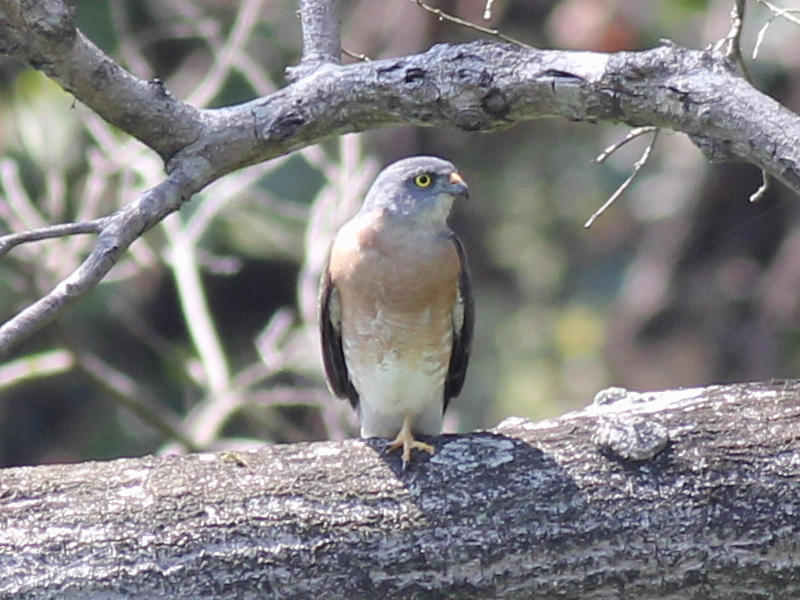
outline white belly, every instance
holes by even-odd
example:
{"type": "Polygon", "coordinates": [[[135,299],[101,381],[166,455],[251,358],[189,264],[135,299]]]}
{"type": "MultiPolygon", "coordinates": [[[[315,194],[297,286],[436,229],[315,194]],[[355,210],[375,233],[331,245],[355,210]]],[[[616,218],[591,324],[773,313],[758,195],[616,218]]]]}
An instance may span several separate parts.
{"type": "Polygon", "coordinates": [[[447,365],[442,363],[441,357],[424,357],[410,365],[406,360],[399,359],[390,352],[374,368],[350,370],[354,385],[360,396],[361,428],[361,437],[394,437],[399,431],[407,414],[413,417],[412,429],[416,434],[435,435],[440,434],[443,408],[444,384],[447,365]]]}

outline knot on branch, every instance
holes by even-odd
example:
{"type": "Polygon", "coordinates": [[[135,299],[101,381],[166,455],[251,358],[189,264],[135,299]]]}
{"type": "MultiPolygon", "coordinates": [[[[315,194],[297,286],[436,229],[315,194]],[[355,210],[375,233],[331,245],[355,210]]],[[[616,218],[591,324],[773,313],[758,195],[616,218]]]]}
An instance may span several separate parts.
{"type": "Polygon", "coordinates": [[[17,7],[17,11],[6,13],[0,25],[0,52],[18,56],[36,68],[43,69],[52,62],[52,56],[63,56],[72,45],[77,35],[72,9],[59,0],[45,0],[33,3],[24,3],[25,7],[17,7]]]}
{"type": "Polygon", "coordinates": [[[252,113],[255,123],[255,135],[265,141],[281,143],[295,136],[300,128],[307,123],[308,119],[298,101],[289,106],[278,106],[276,111],[268,101],[253,108],[252,113]]]}
{"type": "Polygon", "coordinates": [[[593,403],[596,405],[605,405],[612,404],[618,401],[626,398],[631,394],[627,388],[617,386],[613,386],[600,391],[594,396],[593,403]]]}
{"type": "Polygon", "coordinates": [[[422,106],[429,105],[435,106],[441,99],[441,93],[439,84],[433,79],[425,69],[417,67],[412,67],[405,70],[403,81],[403,88],[413,100],[417,104],[422,106]]]}
{"type": "Polygon", "coordinates": [[[50,1],[38,2],[27,8],[23,14],[26,24],[36,36],[40,36],[52,44],[71,44],[77,34],[73,16],[73,10],[62,1],[50,1]]]}
{"type": "Polygon", "coordinates": [[[660,423],[642,416],[627,413],[600,418],[591,441],[598,446],[603,452],[624,460],[639,461],[650,460],[665,448],[669,440],[669,433],[667,428],[660,423]]]}
{"type": "Polygon", "coordinates": [[[492,67],[487,62],[486,57],[469,51],[470,44],[460,47],[441,44],[435,46],[425,53],[416,57],[409,63],[395,63],[392,67],[379,71],[379,75],[385,78],[398,78],[397,71],[401,73],[400,85],[416,104],[425,110],[438,109],[441,115],[454,122],[457,127],[467,131],[489,130],[499,128],[498,120],[504,120],[510,111],[510,102],[495,81],[492,67]],[[448,64],[448,68],[437,68],[430,66],[448,64]]]}

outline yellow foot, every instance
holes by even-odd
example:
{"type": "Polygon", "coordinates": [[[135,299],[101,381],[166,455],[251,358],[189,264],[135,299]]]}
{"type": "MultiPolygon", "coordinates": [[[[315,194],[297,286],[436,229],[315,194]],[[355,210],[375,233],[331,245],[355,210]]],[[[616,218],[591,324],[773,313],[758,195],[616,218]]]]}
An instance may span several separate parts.
{"type": "Polygon", "coordinates": [[[402,427],[396,438],[388,445],[386,452],[391,452],[401,447],[403,448],[402,459],[404,466],[410,462],[412,449],[416,449],[424,451],[432,455],[435,453],[435,448],[431,445],[414,439],[410,424],[410,417],[406,417],[402,427]]]}

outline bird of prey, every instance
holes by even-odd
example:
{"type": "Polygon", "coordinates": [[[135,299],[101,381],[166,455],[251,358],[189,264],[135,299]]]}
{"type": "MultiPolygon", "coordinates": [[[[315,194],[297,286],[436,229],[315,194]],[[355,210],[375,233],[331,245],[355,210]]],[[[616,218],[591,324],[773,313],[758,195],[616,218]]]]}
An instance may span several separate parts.
{"type": "Polygon", "coordinates": [[[470,354],[474,316],[472,296],[464,249],[446,222],[455,200],[468,197],[468,186],[451,162],[434,156],[415,156],[392,163],[377,176],[359,212],[340,229],[333,242],[320,289],[320,325],[324,366],[329,386],[336,397],[347,398],[360,415],[362,438],[379,437],[392,439],[387,450],[402,448],[403,465],[410,461],[413,448],[433,454],[436,448],[414,438],[418,435],[439,435],[446,405],[462,390],[470,354]]]}

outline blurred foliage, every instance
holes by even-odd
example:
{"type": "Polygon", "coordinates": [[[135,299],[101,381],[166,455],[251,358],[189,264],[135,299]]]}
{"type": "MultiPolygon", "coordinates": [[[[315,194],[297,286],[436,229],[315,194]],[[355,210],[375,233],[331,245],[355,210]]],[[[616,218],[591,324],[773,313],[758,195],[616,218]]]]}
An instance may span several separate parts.
{"type": "MultiPolygon", "coordinates": [[[[221,447],[355,435],[355,419],[346,403],[333,400],[324,387],[316,337],[316,284],[332,232],[354,212],[380,165],[405,155],[431,152],[454,160],[471,185],[471,201],[456,208],[452,223],[467,245],[477,297],[477,332],[466,390],[447,416],[452,431],[489,426],[512,414],[541,418],[586,405],[597,391],[611,383],[647,389],[799,375],[800,349],[797,332],[800,276],[795,267],[798,200],[776,183],[757,205],[746,201],[761,181],[757,169],[744,165],[710,165],[682,135],[661,135],[649,164],[623,198],[586,231],[582,224],[628,175],[648,140],[637,139],[599,166],[593,158],[627,132],[625,127],[543,120],[491,135],[395,127],[330,142],[223,178],[138,242],[103,283],[57,322],[29,340],[0,369],[0,465],[221,447]]],[[[76,1],[75,16],[86,35],[140,77],[160,77],[175,96],[203,106],[221,106],[264,95],[283,85],[283,69],[299,59],[301,35],[294,0],[76,1]]],[[[0,233],[107,214],[159,180],[163,168],[148,149],[107,125],[41,74],[0,60],[0,233]]],[[[730,0],[540,0],[495,2],[490,26],[536,46],[604,51],[647,48],[664,38],[700,49],[727,33],[730,0]]],[[[344,1],[344,48],[376,58],[423,51],[435,42],[473,40],[476,33],[438,20],[409,2],[344,1]]],[[[22,246],[0,260],[0,318],[6,319],[50,289],[77,266],[95,241],[88,235],[22,246]]],[[[797,112],[800,77],[800,30],[775,20],[751,68],[758,86],[797,112]]],[[[743,45],[747,56],[769,15],[762,6],[749,2],[743,45]]],[[[484,1],[443,0],[436,5],[467,20],[481,21],[484,1]]]]}

